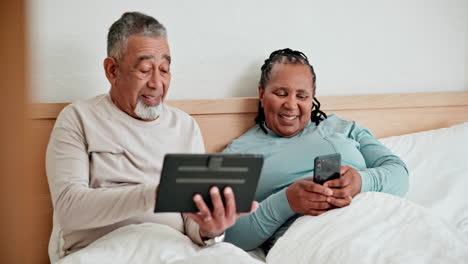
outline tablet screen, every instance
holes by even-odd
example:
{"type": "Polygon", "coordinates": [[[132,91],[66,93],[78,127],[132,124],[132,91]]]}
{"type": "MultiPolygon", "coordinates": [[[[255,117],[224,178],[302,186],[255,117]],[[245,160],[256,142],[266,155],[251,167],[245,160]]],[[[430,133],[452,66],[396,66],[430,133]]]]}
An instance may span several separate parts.
{"type": "Polygon", "coordinates": [[[193,200],[193,196],[198,193],[202,196],[206,204],[212,209],[212,205],[209,193],[209,189],[213,186],[217,186],[221,191],[228,186],[233,189],[235,196],[237,212],[249,212],[254,198],[263,163],[263,156],[255,154],[167,154],[164,159],[163,167],[155,205],[155,212],[199,212],[193,200]]]}

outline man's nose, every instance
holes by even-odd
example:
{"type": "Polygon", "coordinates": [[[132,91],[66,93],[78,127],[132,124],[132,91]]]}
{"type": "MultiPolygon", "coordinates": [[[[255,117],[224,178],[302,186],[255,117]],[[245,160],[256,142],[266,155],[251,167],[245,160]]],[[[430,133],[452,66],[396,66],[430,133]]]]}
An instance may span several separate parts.
{"type": "Polygon", "coordinates": [[[159,70],[154,70],[151,76],[149,81],[148,82],[148,87],[154,89],[163,89],[163,79],[159,70]]]}

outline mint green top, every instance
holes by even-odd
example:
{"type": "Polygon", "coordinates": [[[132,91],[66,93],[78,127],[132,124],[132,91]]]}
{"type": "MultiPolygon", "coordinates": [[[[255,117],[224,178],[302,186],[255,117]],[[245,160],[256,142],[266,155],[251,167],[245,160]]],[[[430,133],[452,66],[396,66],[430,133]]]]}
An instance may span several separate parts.
{"type": "Polygon", "coordinates": [[[230,144],[223,152],[228,153],[255,153],[264,155],[264,164],[257,188],[255,199],[260,202],[260,206],[254,213],[240,217],[234,225],[226,231],[225,241],[232,243],[246,250],[252,250],[262,245],[267,251],[287,229],[299,215],[291,210],[285,192],[286,188],[294,182],[306,178],[313,177],[314,161],[316,156],[341,153],[342,165],[352,166],[360,173],[362,180],[361,192],[376,191],[402,196],[408,191],[408,171],[403,161],[384,146],[366,129],[355,122],[343,119],[335,115],[331,115],[317,126],[311,122],[297,135],[290,138],[280,137],[267,128],[268,134],[264,133],[258,124],[230,144]]]}

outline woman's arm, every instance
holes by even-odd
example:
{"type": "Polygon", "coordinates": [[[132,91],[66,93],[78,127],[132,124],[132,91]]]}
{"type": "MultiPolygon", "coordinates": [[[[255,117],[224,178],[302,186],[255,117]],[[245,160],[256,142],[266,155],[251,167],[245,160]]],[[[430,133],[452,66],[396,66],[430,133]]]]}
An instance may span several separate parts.
{"type": "Polygon", "coordinates": [[[240,217],[232,227],[226,230],[225,241],[233,244],[245,250],[252,250],[258,247],[274,234],[277,229],[286,221],[295,214],[291,209],[286,194],[286,189],[283,190],[271,195],[260,203],[259,208],[254,213],[246,215],[240,217]]]}
{"type": "Polygon", "coordinates": [[[292,217],[296,215],[319,215],[331,209],[333,207],[326,201],[328,196],[332,196],[332,190],[321,185],[314,183],[311,177],[297,181],[286,188],[276,193],[269,196],[268,198],[261,202],[259,208],[254,213],[240,217],[237,221],[235,225],[226,231],[226,241],[234,244],[246,250],[252,250],[260,246],[268,239],[273,236],[278,229],[287,221],[292,217]]]}
{"type": "Polygon", "coordinates": [[[360,150],[366,162],[367,169],[359,170],[358,171],[361,176],[362,182],[361,192],[372,191],[383,192],[400,196],[403,196],[408,190],[409,185],[408,172],[406,165],[400,158],[392,153],[388,148],[383,145],[366,129],[355,122],[350,132],[350,137],[360,143],[360,150]]]}

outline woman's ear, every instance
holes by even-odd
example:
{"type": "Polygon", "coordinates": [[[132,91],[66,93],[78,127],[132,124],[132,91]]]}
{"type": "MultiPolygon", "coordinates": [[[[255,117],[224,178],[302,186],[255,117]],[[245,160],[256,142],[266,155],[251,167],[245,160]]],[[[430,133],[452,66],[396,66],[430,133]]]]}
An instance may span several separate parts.
{"type": "Polygon", "coordinates": [[[259,98],[260,106],[263,107],[263,102],[264,90],[259,84],[258,89],[259,98]]]}
{"type": "Polygon", "coordinates": [[[108,57],[104,60],[103,64],[106,76],[111,85],[115,85],[116,80],[117,76],[117,71],[118,65],[116,60],[112,57],[108,57]]]}

